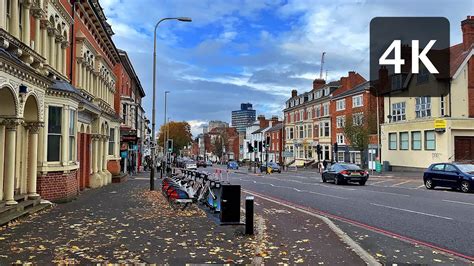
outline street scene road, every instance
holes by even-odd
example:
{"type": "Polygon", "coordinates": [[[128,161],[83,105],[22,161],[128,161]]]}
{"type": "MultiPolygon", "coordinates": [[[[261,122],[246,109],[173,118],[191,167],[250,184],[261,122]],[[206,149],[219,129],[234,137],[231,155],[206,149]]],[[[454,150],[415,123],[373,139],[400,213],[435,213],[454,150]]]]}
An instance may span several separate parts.
{"type": "MultiPolygon", "coordinates": [[[[422,184],[421,178],[389,178],[371,177],[365,186],[353,185],[336,186],[332,183],[323,183],[318,172],[305,170],[276,173],[270,175],[262,174],[247,173],[248,169],[242,168],[238,171],[232,170],[228,173],[229,180],[235,183],[240,183],[245,190],[277,200],[281,200],[314,210],[333,219],[344,227],[347,223],[372,232],[378,232],[387,236],[403,239],[412,244],[404,246],[403,251],[395,252],[397,244],[389,244],[382,249],[384,256],[388,256],[387,260],[397,262],[396,253],[406,252],[405,257],[414,250],[416,246],[432,246],[433,250],[440,252],[444,250],[459,256],[472,259],[474,255],[472,248],[473,233],[470,229],[474,222],[474,199],[472,194],[466,194],[446,189],[427,190],[422,184]]],[[[418,252],[418,260],[423,261],[423,255],[418,252]]],[[[222,178],[227,179],[227,171],[222,178]]],[[[371,247],[378,244],[370,243],[371,247]]],[[[377,256],[374,248],[374,256],[377,256]]]]}

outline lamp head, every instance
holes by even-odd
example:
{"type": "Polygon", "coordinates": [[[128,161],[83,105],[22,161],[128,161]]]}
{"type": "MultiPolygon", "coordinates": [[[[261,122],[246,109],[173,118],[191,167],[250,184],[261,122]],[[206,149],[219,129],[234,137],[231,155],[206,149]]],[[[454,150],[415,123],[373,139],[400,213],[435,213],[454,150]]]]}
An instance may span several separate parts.
{"type": "Polygon", "coordinates": [[[192,19],[189,17],[179,17],[176,19],[182,22],[192,22],[192,19]]]}

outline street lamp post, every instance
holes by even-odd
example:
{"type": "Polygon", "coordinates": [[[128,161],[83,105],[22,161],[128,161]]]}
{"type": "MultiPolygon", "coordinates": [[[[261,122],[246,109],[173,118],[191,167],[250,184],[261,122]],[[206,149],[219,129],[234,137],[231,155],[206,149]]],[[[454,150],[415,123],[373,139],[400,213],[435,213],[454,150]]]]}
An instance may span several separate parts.
{"type": "Polygon", "coordinates": [[[153,63],[153,97],[152,102],[153,100],[152,107],[152,148],[151,152],[152,158],[152,168],[150,174],[150,190],[154,190],[154,174],[156,165],[155,162],[155,154],[156,144],[155,133],[156,111],[155,107],[156,97],[156,33],[158,25],[163,21],[168,20],[177,20],[183,22],[191,22],[193,19],[186,17],[178,17],[174,18],[164,18],[158,21],[155,26],[154,31],[154,40],[153,63]]]}
{"type": "Polygon", "coordinates": [[[163,131],[164,129],[163,136],[163,160],[162,165],[163,163],[162,172],[166,170],[167,165],[167,161],[168,155],[167,157],[168,151],[166,150],[170,147],[167,147],[168,134],[167,127],[168,129],[167,119],[166,121],[167,115],[167,96],[170,91],[165,91],[164,94],[164,126],[163,131]]]}

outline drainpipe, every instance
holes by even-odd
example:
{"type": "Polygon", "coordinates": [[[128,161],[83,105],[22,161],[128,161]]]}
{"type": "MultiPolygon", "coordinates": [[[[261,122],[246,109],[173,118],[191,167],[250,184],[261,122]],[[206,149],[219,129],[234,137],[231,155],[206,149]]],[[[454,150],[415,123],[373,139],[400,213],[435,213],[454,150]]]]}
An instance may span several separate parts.
{"type": "Polygon", "coordinates": [[[75,29],[74,27],[75,23],[76,3],[77,3],[81,0],[72,0],[72,20],[73,22],[71,26],[70,43],[70,83],[72,86],[73,82],[73,75],[74,49],[75,29]]]}
{"type": "Polygon", "coordinates": [[[449,101],[449,117],[452,117],[452,106],[451,102],[452,104],[451,91],[451,79],[448,83],[448,93],[449,97],[448,95],[449,101]]]}

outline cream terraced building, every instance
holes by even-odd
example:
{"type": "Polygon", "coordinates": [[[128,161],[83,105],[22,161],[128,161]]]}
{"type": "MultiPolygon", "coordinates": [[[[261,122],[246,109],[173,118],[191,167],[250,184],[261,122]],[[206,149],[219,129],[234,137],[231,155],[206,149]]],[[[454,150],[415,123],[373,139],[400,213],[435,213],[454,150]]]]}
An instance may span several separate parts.
{"type": "Polygon", "coordinates": [[[392,77],[392,92],[384,96],[384,106],[385,120],[381,127],[382,161],[388,161],[396,170],[401,168],[426,169],[431,163],[444,162],[474,162],[474,31],[474,17],[469,17],[462,22],[463,42],[450,48],[451,56],[451,78],[447,81],[439,80],[425,71],[417,75],[407,74],[392,77]],[[427,92],[421,96],[420,91],[427,92]]]}
{"type": "Polygon", "coordinates": [[[111,37],[113,33],[97,0],[93,0],[71,4],[69,1],[51,0],[0,0],[0,202],[4,201],[8,205],[15,205],[17,197],[45,198],[55,200],[63,200],[73,198],[85,187],[98,187],[111,183],[112,179],[111,171],[118,174],[117,166],[119,158],[120,119],[114,111],[114,98],[116,78],[113,72],[113,66],[119,62],[120,58],[111,37]]]}

